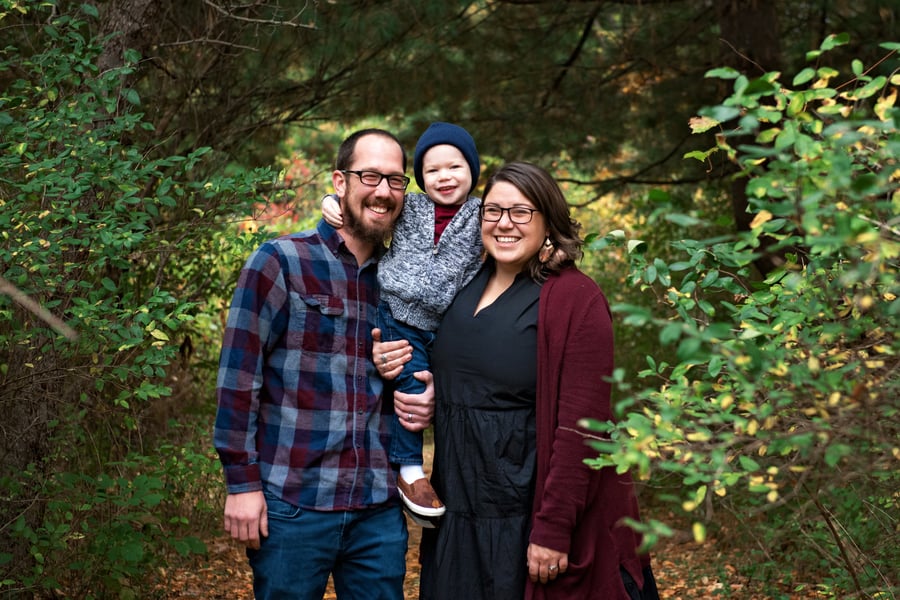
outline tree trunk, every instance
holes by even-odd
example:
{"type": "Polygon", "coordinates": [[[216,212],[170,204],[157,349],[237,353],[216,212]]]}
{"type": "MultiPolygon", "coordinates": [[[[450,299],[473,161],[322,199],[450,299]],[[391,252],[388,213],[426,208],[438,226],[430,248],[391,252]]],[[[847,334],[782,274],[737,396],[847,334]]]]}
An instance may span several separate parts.
{"type": "MultiPolygon", "coordinates": [[[[721,36],[721,60],[723,65],[732,67],[752,78],[761,76],[767,72],[781,70],[781,47],[775,2],[768,0],[725,0],[716,2],[717,13],[721,36]]],[[[749,231],[754,214],[750,213],[746,191],[747,178],[736,178],[731,185],[731,203],[737,231],[749,231]]],[[[767,249],[775,241],[763,237],[761,250],[763,254],[754,264],[764,276],[785,261],[782,256],[767,249]]],[[[753,143],[752,138],[733,140],[734,145],[753,143]]]]}
{"type": "Polygon", "coordinates": [[[116,35],[107,42],[101,55],[98,60],[98,66],[103,71],[121,66],[124,61],[124,52],[128,49],[134,49],[145,55],[145,50],[151,42],[151,32],[155,33],[155,25],[158,21],[162,3],[158,0],[115,0],[107,6],[102,16],[101,32],[105,35],[116,35]]]}

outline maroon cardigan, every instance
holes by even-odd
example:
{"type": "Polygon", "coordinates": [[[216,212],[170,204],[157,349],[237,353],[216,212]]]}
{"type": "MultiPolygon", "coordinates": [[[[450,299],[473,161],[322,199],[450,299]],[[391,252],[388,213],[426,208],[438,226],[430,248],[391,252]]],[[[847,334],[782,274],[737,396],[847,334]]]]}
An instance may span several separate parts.
{"type": "Polygon", "coordinates": [[[611,420],[610,384],[605,380],[613,371],[613,333],[610,309],[602,292],[593,280],[573,267],[549,278],[543,285],[540,296],[538,324],[537,391],[537,476],[530,542],[569,554],[568,572],[547,584],[527,582],[526,600],[569,598],[615,600],[628,600],[619,569],[623,566],[643,590],[642,565],[649,565],[649,556],[639,556],[636,551],[641,537],[621,522],[624,517],[640,518],[632,480],[628,474],[617,474],[614,468],[592,469],[583,463],[583,459],[597,456],[597,451],[585,443],[586,430],[577,426],[579,419],[611,420]]]}

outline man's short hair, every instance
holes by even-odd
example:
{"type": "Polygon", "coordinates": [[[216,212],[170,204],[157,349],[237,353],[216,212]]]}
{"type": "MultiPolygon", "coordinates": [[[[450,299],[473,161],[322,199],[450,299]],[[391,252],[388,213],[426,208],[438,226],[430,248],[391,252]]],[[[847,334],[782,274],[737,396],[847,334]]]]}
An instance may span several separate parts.
{"type": "Polygon", "coordinates": [[[393,134],[385,130],[376,128],[368,128],[354,132],[344,140],[339,148],[335,164],[335,170],[344,170],[348,169],[353,165],[354,155],[357,143],[362,138],[369,135],[378,135],[393,140],[401,150],[403,161],[402,166],[405,173],[407,166],[407,155],[399,139],[393,134]]]}

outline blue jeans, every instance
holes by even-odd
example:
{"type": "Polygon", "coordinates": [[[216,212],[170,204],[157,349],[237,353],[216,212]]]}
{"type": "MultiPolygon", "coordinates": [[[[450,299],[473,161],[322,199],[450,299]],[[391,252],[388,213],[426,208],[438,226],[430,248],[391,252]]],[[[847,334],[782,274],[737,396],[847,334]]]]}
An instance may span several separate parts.
{"type": "MultiPolygon", "coordinates": [[[[413,350],[411,360],[405,364],[401,374],[395,379],[395,388],[403,393],[418,394],[425,390],[425,384],[413,377],[413,373],[430,369],[429,357],[435,336],[435,332],[420,329],[395,320],[389,307],[385,302],[380,302],[378,309],[378,325],[382,332],[382,341],[408,340],[413,350]]],[[[421,432],[411,432],[403,427],[395,413],[391,421],[391,430],[392,438],[389,458],[392,463],[400,465],[423,465],[423,436],[421,432]]]]}
{"type": "Polygon", "coordinates": [[[406,569],[405,555],[407,550],[408,530],[399,503],[391,503],[363,510],[326,512],[301,509],[283,501],[266,491],[269,535],[262,539],[260,550],[246,550],[253,572],[254,597],[258,600],[290,599],[303,600],[322,600],[330,573],[333,578],[338,599],[356,599],[403,600],[403,585],[406,569]]]}

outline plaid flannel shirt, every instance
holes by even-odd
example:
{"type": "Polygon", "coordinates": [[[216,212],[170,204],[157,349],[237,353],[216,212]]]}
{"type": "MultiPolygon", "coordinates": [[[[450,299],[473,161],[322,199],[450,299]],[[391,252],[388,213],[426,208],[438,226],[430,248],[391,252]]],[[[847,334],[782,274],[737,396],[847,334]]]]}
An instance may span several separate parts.
{"type": "Polygon", "coordinates": [[[372,337],[378,299],[376,257],[359,266],[335,230],[321,220],[315,230],[289,235],[265,243],[250,256],[241,273],[228,316],[217,381],[218,408],[214,436],[229,494],[267,489],[285,501],[304,508],[328,511],[358,509],[386,502],[396,496],[396,475],[388,461],[390,402],[382,404],[382,383],[371,360],[372,337]]]}

